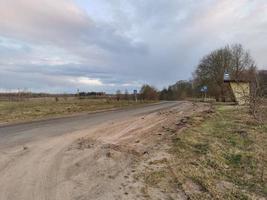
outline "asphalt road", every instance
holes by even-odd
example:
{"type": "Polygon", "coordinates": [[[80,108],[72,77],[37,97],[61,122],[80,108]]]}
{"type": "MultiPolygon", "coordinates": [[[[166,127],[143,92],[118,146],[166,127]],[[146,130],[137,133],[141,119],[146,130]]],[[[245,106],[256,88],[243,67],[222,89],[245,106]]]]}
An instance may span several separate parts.
{"type": "Polygon", "coordinates": [[[84,114],[75,116],[53,119],[17,124],[0,126],[0,149],[8,147],[12,147],[18,145],[22,145],[25,143],[36,140],[40,140],[44,138],[66,134],[76,131],[86,129],[105,122],[114,120],[118,120],[133,116],[141,115],[153,112],[182,104],[182,102],[161,102],[163,103],[149,105],[142,107],[134,108],[130,108],[119,110],[103,112],[91,114],[84,114]]]}

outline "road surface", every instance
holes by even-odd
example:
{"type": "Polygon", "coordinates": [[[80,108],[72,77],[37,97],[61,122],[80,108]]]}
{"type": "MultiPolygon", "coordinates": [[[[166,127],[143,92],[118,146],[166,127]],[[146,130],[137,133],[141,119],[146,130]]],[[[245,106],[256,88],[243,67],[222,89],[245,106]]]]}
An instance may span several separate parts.
{"type": "Polygon", "coordinates": [[[0,149],[12,146],[19,145],[23,145],[23,144],[33,140],[40,140],[47,137],[56,136],[80,130],[87,129],[93,126],[101,124],[111,120],[117,120],[124,119],[128,117],[140,115],[145,114],[172,107],[182,103],[180,102],[164,102],[156,104],[148,105],[143,107],[135,108],[131,108],[119,110],[88,114],[84,114],[76,116],[53,119],[44,120],[35,122],[21,123],[23,124],[8,125],[0,126],[0,149]]]}
{"type": "MultiPolygon", "coordinates": [[[[143,190],[148,187],[142,180],[135,177],[142,177],[150,163],[168,157],[168,146],[171,141],[170,136],[173,132],[171,126],[180,127],[176,125],[182,118],[207,109],[206,105],[187,102],[166,102],[143,107],[75,116],[63,118],[3,126],[0,127],[0,200],[99,200],[166,199],[170,199],[170,195],[154,188],[143,190]]],[[[172,199],[184,199],[183,194],[175,192],[171,194],[172,199]]]]}

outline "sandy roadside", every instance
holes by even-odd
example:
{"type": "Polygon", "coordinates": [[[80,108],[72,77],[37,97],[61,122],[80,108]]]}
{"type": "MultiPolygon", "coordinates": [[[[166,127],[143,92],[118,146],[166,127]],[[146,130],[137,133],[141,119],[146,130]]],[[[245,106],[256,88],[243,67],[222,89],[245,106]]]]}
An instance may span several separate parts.
{"type": "Polygon", "coordinates": [[[181,119],[194,113],[209,109],[209,106],[205,104],[193,104],[189,102],[185,102],[182,106],[170,108],[163,111],[154,112],[143,116],[134,117],[130,117],[118,122],[109,122],[86,130],[70,133],[66,135],[48,138],[44,140],[29,143],[22,147],[2,150],[0,153],[0,200],[50,200],[97,199],[106,200],[119,199],[169,199],[170,196],[176,199],[184,199],[182,191],[171,194],[167,194],[162,191],[158,191],[154,188],[148,188],[143,181],[138,175],[146,172],[148,163],[163,159],[168,157],[168,134],[171,134],[171,130],[165,130],[170,124],[174,124],[181,119]]]}

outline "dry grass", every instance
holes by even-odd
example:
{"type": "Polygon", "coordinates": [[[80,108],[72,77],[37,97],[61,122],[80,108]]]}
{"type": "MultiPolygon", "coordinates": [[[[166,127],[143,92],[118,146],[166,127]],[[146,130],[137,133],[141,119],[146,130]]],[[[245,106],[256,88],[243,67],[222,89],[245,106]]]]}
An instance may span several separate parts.
{"type": "Polygon", "coordinates": [[[263,103],[261,107],[262,115],[263,122],[265,122],[266,124],[267,120],[267,99],[265,99],[264,98],[263,103]]]}
{"type": "Polygon", "coordinates": [[[173,158],[169,160],[166,168],[166,172],[151,172],[147,177],[146,183],[151,185],[156,185],[164,190],[171,188],[176,188],[180,191],[183,191],[187,199],[262,199],[267,196],[267,124],[260,125],[253,120],[248,114],[247,109],[234,106],[216,106],[216,112],[205,119],[203,115],[194,116],[188,120],[190,127],[181,133],[177,133],[173,138],[170,152],[173,158]]]}
{"type": "Polygon", "coordinates": [[[215,199],[247,199],[259,196],[267,196],[267,178],[266,174],[267,160],[267,154],[266,150],[267,140],[267,125],[261,126],[254,122],[244,109],[230,106],[219,106],[215,115],[207,120],[201,125],[195,124],[195,119],[192,118],[193,127],[187,130],[174,140],[173,152],[176,156],[176,160],[179,164],[175,170],[177,175],[184,181],[191,180],[202,188],[201,192],[197,193],[193,195],[194,199],[215,199]]]}
{"type": "Polygon", "coordinates": [[[55,98],[40,98],[36,99],[32,99],[27,101],[21,101],[17,102],[13,101],[0,101],[0,123],[22,121],[26,121],[36,119],[41,119],[51,117],[57,117],[65,115],[68,115],[76,113],[87,112],[92,112],[100,110],[104,110],[123,107],[139,105],[146,102],[139,102],[137,103],[133,101],[118,101],[103,99],[96,100],[92,99],[65,98],[61,98],[57,100],[57,102],[55,98]]]}

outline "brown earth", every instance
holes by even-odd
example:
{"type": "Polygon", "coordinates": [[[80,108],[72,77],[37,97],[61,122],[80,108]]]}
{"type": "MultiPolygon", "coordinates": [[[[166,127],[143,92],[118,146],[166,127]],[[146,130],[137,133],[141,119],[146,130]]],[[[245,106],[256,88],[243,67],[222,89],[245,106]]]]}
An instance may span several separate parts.
{"type": "MultiPolygon", "coordinates": [[[[119,121],[108,121],[105,123],[88,129],[54,137],[49,137],[40,141],[32,141],[22,146],[6,148],[0,151],[0,200],[7,200],[84,200],[95,199],[93,200],[132,199],[187,199],[186,191],[175,188],[171,188],[167,191],[163,191],[153,186],[153,182],[163,174],[158,173],[151,177],[151,171],[155,170],[159,171],[162,167],[163,163],[172,156],[168,153],[171,141],[171,136],[186,127],[187,117],[197,113],[209,110],[210,106],[206,104],[198,103],[185,102],[181,105],[141,116],[132,116],[119,121]]],[[[196,191],[200,190],[198,186],[188,183],[187,190],[196,191]]],[[[162,171],[164,175],[164,168],[162,171]]]]}

